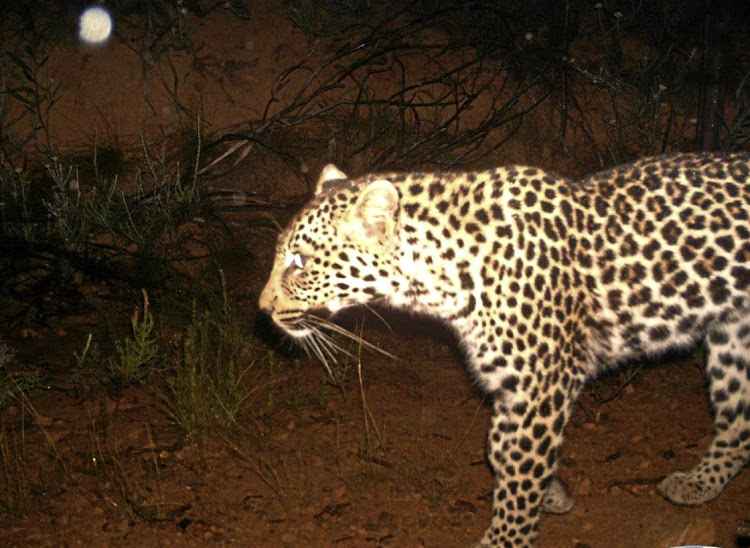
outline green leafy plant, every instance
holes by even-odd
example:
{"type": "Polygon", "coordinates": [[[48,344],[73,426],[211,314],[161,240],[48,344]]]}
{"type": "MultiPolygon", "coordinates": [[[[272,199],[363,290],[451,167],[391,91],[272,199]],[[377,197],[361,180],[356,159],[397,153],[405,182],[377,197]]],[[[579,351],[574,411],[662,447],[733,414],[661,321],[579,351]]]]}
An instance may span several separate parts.
{"type": "Polygon", "coordinates": [[[115,343],[116,358],[110,358],[108,365],[108,369],[113,379],[120,385],[127,385],[132,384],[140,380],[150,373],[158,363],[159,357],[159,348],[154,331],[154,321],[150,309],[148,295],[145,290],[142,291],[143,301],[142,309],[136,307],[131,317],[129,337],[115,343]]]}
{"type": "Polygon", "coordinates": [[[221,295],[218,303],[200,310],[194,302],[190,322],[183,330],[170,356],[171,369],[165,401],[169,413],[176,425],[180,427],[189,438],[199,443],[207,441],[211,432],[217,427],[229,427],[236,422],[242,410],[242,405],[251,392],[246,383],[246,376],[254,364],[252,356],[254,349],[247,339],[247,326],[241,321],[230,302],[221,272],[221,295]]]}
{"type": "Polygon", "coordinates": [[[47,148],[44,174],[0,170],[0,296],[3,301],[3,317],[21,322],[44,321],[51,315],[91,311],[95,303],[83,289],[87,282],[100,283],[95,294],[124,293],[145,288],[152,292],[178,292],[191,284],[184,265],[206,258],[217,239],[209,237],[202,241],[199,231],[185,230],[185,226],[201,214],[209,214],[210,203],[199,191],[196,171],[200,154],[200,140],[192,173],[183,174],[179,162],[151,155],[143,141],[144,169],[136,170],[125,183],[116,175],[110,180],[99,176],[97,147],[93,153],[93,173],[84,179],[77,168],[51,148],[47,148]]]}

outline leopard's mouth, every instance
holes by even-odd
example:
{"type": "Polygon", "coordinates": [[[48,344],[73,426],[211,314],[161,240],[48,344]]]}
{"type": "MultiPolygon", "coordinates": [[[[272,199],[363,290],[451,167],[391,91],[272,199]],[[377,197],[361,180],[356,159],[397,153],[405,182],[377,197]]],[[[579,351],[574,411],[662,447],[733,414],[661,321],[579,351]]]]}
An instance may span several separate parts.
{"type": "Polygon", "coordinates": [[[295,339],[302,339],[310,336],[314,334],[321,322],[326,323],[332,314],[327,308],[317,308],[316,309],[298,310],[290,310],[282,312],[276,312],[271,315],[272,319],[277,326],[283,330],[285,334],[295,339]]]}
{"type": "Polygon", "coordinates": [[[287,335],[297,339],[309,336],[312,332],[312,328],[305,324],[304,315],[290,316],[287,313],[281,314],[274,313],[271,317],[274,323],[287,335]]]}
{"type": "Polygon", "coordinates": [[[287,335],[293,338],[298,339],[304,338],[310,336],[312,333],[312,329],[308,327],[293,325],[284,324],[277,321],[274,322],[283,330],[283,332],[287,335]]]}

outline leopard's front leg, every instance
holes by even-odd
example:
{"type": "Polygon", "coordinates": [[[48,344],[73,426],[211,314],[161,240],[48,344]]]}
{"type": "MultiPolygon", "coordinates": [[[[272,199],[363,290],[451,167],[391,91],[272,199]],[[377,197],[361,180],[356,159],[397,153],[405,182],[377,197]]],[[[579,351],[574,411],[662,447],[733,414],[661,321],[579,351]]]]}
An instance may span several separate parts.
{"type": "Polygon", "coordinates": [[[567,387],[541,381],[522,393],[501,393],[495,397],[488,443],[488,459],[495,474],[495,483],[493,491],[491,525],[476,548],[495,547],[532,547],[537,534],[540,514],[550,502],[545,500],[545,495],[550,489],[559,496],[559,489],[564,489],[554,475],[557,465],[557,457],[563,441],[563,430],[582,383],[572,378],[567,387]],[[546,391],[541,387],[549,387],[546,391]]]}

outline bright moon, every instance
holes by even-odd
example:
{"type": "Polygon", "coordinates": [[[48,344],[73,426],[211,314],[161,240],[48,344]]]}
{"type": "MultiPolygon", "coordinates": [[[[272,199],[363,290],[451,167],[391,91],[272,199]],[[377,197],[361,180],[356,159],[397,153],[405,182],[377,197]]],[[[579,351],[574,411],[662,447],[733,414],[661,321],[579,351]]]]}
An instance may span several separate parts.
{"type": "Polygon", "coordinates": [[[107,10],[98,6],[94,6],[86,9],[81,16],[79,22],[79,36],[82,41],[91,45],[98,45],[103,43],[109,38],[113,26],[111,17],[107,10]]]}

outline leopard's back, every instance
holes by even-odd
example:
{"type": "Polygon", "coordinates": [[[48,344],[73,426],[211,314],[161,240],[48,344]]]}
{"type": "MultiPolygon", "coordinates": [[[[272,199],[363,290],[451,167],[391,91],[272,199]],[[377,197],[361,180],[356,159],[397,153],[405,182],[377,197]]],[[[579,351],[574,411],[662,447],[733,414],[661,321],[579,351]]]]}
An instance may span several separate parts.
{"type": "Polygon", "coordinates": [[[704,336],[707,328],[715,319],[748,308],[750,277],[750,183],[748,179],[749,156],[745,154],[722,156],[711,154],[685,154],[650,158],[590,176],[583,181],[598,223],[589,233],[597,281],[596,296],[598,312],[592,319],[592,352],[605,361],[611,362],[644,354],[657,354],[669,348],[687,346],[704,336]]]}

